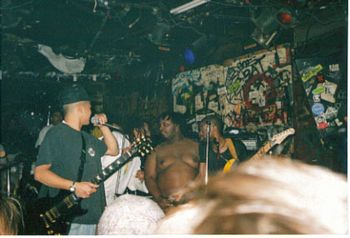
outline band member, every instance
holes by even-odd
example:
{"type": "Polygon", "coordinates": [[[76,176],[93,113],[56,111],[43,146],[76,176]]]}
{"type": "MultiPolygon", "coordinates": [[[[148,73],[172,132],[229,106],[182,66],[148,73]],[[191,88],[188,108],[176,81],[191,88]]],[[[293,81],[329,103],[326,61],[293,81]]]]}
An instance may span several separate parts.
{"type": "Polygon", "coordinates": [[[102,171],[100,157],[106,154],[114,156],[118,154],[118,148],[117,143],[109,128],[102,124],[107,123],[107,118],[105,114],[100,114],[94,115],[98,120],[101,131],[104,137],[104,141],[101,141],[87,133],[81,130],[83,125],[88,125],[90,120],[91,112],[91,107],[88,95],[84,88],[78,85],[73,85],[61,91],[60,100],[63,106],[64,116],[64,121],[49,130],[40,148],[35,169],[35,179],[43,184],[39,193],[39,197],[54,197],[58,195],[60,190],[74,192],[79,198],[84,198],[80,204],[82,208],[87,210],[86,214],[74,217],[69,230],[69,235],[94,235],[96,230],[96,226],[105,206],[104,189],[102,183],[98,189],[96,184],[89,182],[93,177],[102,171]]]}
{"type": "Polygon", "coordinates": [[[210,125],[210,136],[209,134],[210,142],[208,154],[208,172],[206,169],[206,149],[203,143],[200,147],[200,176],[205,177],[206,171],[209,175],[213,175],[217,173],[226,170],[230,170],[238,165],[239,161],[238,157],[239,153],[236,150],[235,144],[233,143],[233,139],[229,138],[225,138],[222,133],[223,129],[223,124],[219,117],[215,115],[210,115],[203,119],[200,125],[199,137],[203,140],[205,137],[206,132],[210,125]]]}
{"type": "Polygon", "coordinates": [[[198,144],[194,141],[184,137],[181,127],[184,125],[182,115],[177,113],[163,113],[160,117],[160,131],[166,141],[157,146],[147,159],[145,167],[145,179],[148,190],[160,207],[166,212],[167,209],[179,203],[185,202],[182,194],[191,181],[194,181],[198,174],[199,157],[198,150],[198,144]]]}

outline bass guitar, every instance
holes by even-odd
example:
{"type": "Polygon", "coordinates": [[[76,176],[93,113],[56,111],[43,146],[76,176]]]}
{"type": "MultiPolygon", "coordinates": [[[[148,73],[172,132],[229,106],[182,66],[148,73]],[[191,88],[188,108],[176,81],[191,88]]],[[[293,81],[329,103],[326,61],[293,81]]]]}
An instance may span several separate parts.
{"type": "MultiPolygon", "coordinates": [[[[69,225],[69,221],[75,216],[81,215],[87,212],[81,209],[79,205],[81,198],[77,197],[75,193],[68,193],[65,191],[60,193],[54,198],[44,198],[37,200],[36,207],[44,211],[34,214],[37,223],[34,228],[37,234],[48,235],[63,235],[68,233],[69,225]],[[48,206],[49,203],[49,209],[45,210],[41,209],[48,206]]],[[[151,142],[148,138],[142,137],[136,139],[132,144],[131,149],[127,151],[123,154],[115,161],[102,170],[102,172],[95,176],[90,182],[98,185],[107,179],[128,162],[137,155],[145,156],[150,153],[153,149],[151,145],[151,142]]]]}

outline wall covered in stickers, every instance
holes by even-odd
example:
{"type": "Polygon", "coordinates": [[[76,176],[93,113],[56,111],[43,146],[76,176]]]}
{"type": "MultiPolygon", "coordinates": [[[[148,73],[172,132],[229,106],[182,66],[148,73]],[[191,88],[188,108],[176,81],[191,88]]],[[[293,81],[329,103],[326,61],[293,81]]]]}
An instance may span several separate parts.
{"type": "Polygon", "coordinates": [[[289,45],[282,45],[273,49],[260,51],[231,60],[231,64],[227,66],[217,65],[212,65],[180,73],[172,80],[173,107],[175,112],[179,112],[185,114],[194,131],[198,130],[198,122],[208,114],[216,113],[220,115],[227,127],[245,128],[252,125],[258,128],[276,125],[287,126],[290,122],[290,106],[292,98],[292,76],[291,61],[289,45]]]}
{"type": "Polygon", "coordinates": [[[300,80],[302,81],[305,92],[316,124],[322,138],[324,138],[333,133],[342,125],[342,118],[338,118],[338,111],[345,105],[347,97],[346,94],[346,89],[342,81],[344,80],[343,75],[342,64],[340,64],[340,60],[336,58],[319,58],[300,59],[296,60],[300,80]]]}

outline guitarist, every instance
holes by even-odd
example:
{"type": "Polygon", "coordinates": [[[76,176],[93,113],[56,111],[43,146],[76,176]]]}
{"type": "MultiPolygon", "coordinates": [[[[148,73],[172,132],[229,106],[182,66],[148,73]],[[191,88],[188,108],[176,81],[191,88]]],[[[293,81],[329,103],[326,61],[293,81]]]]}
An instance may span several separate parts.
{"type": "Polygon", "coordinates": [[[199,180],[202,180],[207,172],[209,176],[215,175],[217,173],[222,171],[229,170],[237,166],[240,161],[238,157],[241,151],[237,151],[233,139],[229,138],[225,138],[222,133],[223,129],[223,124],[220,118],[216,115],[209,115],[202,120],[200,124],[200,131],[199,136],[202,141],[205,140],[206,133],[208,128],[206,127],[210,126],[210,132],[209,137],[210,145],[209,143],[208,164],[208,171],[206,171],[206,148],[205,143],[201,143],[200,148],[199,180]]]}
{"type": "Polygon", "coordinates": [[[53,127],[47,134],[40,148],[35,169],[35,179],[43,184],[39,193],[39,198],[48,197],[56,197],[63,192],[68,192],[64,195],[74,192],[78,198],[85,198],[80,203],[81,208],[87,211],[84,215],[73,214],[72,222],[68,232],[69,235],[94,235],[96,230],[96,226],[105,206],[104,190],[103,185],[99,190],[97,185],[86,181],[90,181],[93,176],[101,172],[101,162],[100,157],[106,154],[114,156],[118,154],[118,146],[109,128],[102,125],[107,122],[107,118],[105,114],[98,114],[95,116],[99,122],[99,127],[104,137],[104,141],[101,141],[81,130],[82,126],[90,124],[91,107],[88,95],[84,88],[78,85],[72,85],[61,92],[59,100],[63,106],[64,118],[63,122],[53,127]]]}

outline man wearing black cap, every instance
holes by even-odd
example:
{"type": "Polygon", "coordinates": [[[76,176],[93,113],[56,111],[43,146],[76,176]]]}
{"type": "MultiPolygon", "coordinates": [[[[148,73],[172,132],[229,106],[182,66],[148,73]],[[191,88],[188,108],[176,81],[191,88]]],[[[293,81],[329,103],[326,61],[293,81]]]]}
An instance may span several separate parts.
{"type": "Polygon", "coordinates": [[[88,95],[84,88],[74,85],[63,90],[60,96],[60,100],[63,106],[64,117],[64,121],[49,130],[40,148],[35,170],[35,179],[43,184],[39,193],[39,197],[56,197],[61,189],[73,192],[80,198],[84,198],[81,202],[81,208],[88,210],[86,214],[80,216],[74,217],[69,231],[69,235],[94,235],[96,226],[105,206],[104,189],[102,184],[99,186],[88,181],[101,172],[101,162],[100,157],[106,154],[114,156],[118,154],[118,146],[114,137],[108,127],[102,125],[107,122],[107,118],[105,114],[99,114],[95,115],[99,122],[99,126],[104,137],[104,141],[101,141],[81,130],[82,126],[90,124],[91,107],[88,95]]]}

